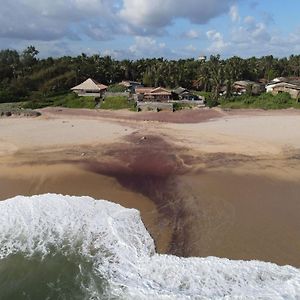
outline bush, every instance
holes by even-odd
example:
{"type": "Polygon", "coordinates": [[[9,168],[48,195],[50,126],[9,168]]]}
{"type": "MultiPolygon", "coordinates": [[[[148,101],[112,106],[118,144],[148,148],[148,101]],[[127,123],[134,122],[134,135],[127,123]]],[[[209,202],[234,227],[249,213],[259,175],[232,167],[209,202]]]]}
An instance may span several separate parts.
{"type": "Polygon", "coordinates": [[[212,93],[210,92],[202,92],[194,91],[193,93],[199,96],[201,96],[205,98],[205,100],[208,100],[212,98],[212,93]]]}
{"type": "Polygon", "coordinates": [[[292,100],[290,94],[286,93],[281,93],[277,94],[274,98],[275,103],[280,104],[286,104],[290,102],[292,100]]]}
{"type": "Polygon", "coordinates": [[[129,101],[127,97],[121,96],[117,96],[113,97],[106,97],[104,101],[101,103],[100,108],[103,109],[109,109],[113,110],[124,109],[134,109],[134,107],[135,103],[133,101],[129,101]]]}
{"type": "Polygon", "coordinates": [[[11,83],[8,87],[0,89],[0,103],[19,102],[24,100],[24,99],[28,94],[26,87],[23,87],[20,82],[13,82],[13,84],[11,83]]]}
{"type": "Polygon", "coordinates": [[[108,88],[108,92],[119,93],[125,92],[127,91],[127,87],[123,86],[125,85],[117,84],[112,84],[114,85],[110,85],[108,88]]]}
{"type": "Polygon", "coordinates": [[[2,103],[13,102],[15,99],[13,94],[7,90],[0,90],[0,103],[2,103]]]}
{"type": "Polygon", "coordinates": [[[206,99],[205,102],[206,106],[208,106],[210,108],[218,106],[220,103],[219,101],[215,99],[209,98],[210,99],[206,99]]]}

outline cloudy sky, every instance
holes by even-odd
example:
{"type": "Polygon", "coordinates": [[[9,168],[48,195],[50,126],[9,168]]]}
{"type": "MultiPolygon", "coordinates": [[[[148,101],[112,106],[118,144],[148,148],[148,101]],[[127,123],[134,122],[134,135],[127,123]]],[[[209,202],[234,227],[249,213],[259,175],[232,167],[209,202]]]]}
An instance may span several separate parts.
{"type": "Polygon", "coordinates": [[[34,45],[40,52],[40,57],[67,55],[77,55],[83,53],[92,54],[111,55],[117,59],[127,58],[134,59],[144,57],[187,58],[220,53],[224,58],[234,55],[243,57],[267,55],[272,54],[279,57],[300,53],[300,20],[299,16],[300,0],[175,0],[0,0],[1,7],[0,14],[0,49],[12,48],[20,50],[29,45],[34,45]]]}

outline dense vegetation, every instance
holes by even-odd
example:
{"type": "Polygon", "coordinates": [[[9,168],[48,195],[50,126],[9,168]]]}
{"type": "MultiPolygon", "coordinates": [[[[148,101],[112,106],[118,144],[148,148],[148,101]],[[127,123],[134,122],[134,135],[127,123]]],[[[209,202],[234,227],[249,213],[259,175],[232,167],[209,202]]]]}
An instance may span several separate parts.
{"type": "Polygon", "coordinates": [[[219,99],[222,108],[234,108],[238,109],[243,108],[247,108],[276,109],[283,109],[292,107],[296,108],[300,108],[300,103],[291,98],[288,93],[284,93],[278,94],[275,97],[271,94],[265,93],[258,96],[244,95],[237,97],[219,99]]]}
{"type": "Polygon", "coordinates": [[[36,94],[32,94],[31,96],[31,100],[28,101],[23,104],[23,108],[31,109],[44,108],[42,107],[53,106],[59,106],[71,108],[91,108],[89,109],[95,108],[95,101],[94,97],[81,97],[77,96],[75,93],[61,93],[54,95],[46,96],[38,93],[36,94]]]}
{"type": "MultiPolygon", "coordinates": [[[[224,60],[218,56],[212,56],[206,61],[199,61],[194,59],[168,60],[161,58],[154,59],[126,60],[115,60],[108,56],[93,55],[89,56],[83,54],[76,57],[68,56],[57,58],[38,59],[38,51],[32,45],[20,53],[9,49],[0,51],[0,103],[9,102],[29,101],[27,107],[34,107],[42,101],[42,106],[50,105],[62,105],[80,107],[84,104],[74,96],[64,94],[72,87],[87,78],[91,77],[104,84],[110,85],[125,80],[141,81],[146,86],[164,86],[170,88],[181,86],[191,89],[202,91],[209,95],[208,100],[211,106],[221,102],[224,107],[238,106],[238,102],[252,107],[265,100],[271,101],[263,96],[255,100],[241,98],[237,100],[231,98],[231,86],[234,81],[247,79],[255,81],[263,78],[269,80],[279,76],[300,76],[300,55],[280,59],[269,56],[258,58],[253,57],[246,59],[235,57],[224,60]],[[219,100],[219,94],[220,90],[225,84],[228,92],[225,100],[219,100]],[[245,101],[252,102],[247,104],[245,101]]],[[[115,85],[111,87],[111,91],[124,91],[115,85]]],[[[289,102],[279,105],[285,107],[289,102]]],[[[90,102],[87,106],[92,106],[90,102]]]]}

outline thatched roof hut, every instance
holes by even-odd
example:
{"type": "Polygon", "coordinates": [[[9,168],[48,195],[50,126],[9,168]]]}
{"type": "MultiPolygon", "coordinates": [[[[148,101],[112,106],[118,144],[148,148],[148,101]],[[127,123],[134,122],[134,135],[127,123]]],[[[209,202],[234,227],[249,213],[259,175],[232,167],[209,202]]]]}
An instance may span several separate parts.
{"type": "Polygon", "coordinates": [[[82,83],[70,89],[79,95],[80,96],[94,96],[98,97],[104,94],[106,91],[108,87],[106,85],[99,83],[96,81],[90,78],[89,78],[82,83]]]}

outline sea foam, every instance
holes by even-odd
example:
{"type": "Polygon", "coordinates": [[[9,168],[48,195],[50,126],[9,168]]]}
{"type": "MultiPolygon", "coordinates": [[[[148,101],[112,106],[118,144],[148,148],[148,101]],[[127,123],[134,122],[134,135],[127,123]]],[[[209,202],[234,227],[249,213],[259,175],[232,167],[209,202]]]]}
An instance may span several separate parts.
{"type": "MultiPolygon", "coordinates": [[[[93,271],[108,282],[112,300],[116,297],[122,299],[300,299],[300,270],[289,266],[280,267],[274,264],[255,261],[233,261],[211,257],[205,258],[182,258],[169,255],[160,255],[155,252],[154,242],[142,223],[139,212],[133,209],[126,209],[118,205],[102,200],[95,200],[89,197],[75,197],[49,194],[40,196],[26,197],[20,196],[0,202],[0,259],[5,259],[13,255],[20,253],[29,258],[34,255],[45,257],[52,251],[59,251],[67,256],[74,252],[93,262],[93,271]]],[[[97,291],[91,291],[92,299],[97,299],[97,291]]]]}

